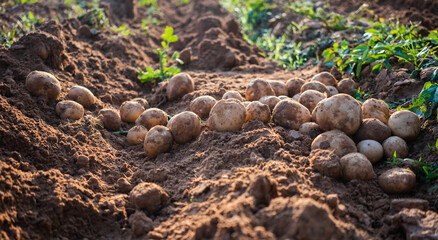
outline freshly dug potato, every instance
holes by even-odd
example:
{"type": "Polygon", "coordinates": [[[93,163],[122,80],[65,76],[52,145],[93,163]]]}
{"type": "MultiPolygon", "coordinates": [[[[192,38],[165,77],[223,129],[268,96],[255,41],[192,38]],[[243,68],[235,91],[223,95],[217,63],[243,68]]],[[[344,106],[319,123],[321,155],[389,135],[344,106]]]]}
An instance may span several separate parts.
{"type": "Polygon", "coordinates": [[[270,85],[274,91],[276,96],[287,95],[288,95],[288,89],[286,85],[286,84],[281,81],[271,80],[268,81],[270,85]]]}
{"type": "Polygon", "coordinates": [[[306,122],[300,126],[298,131],[303,134],[306,135],[310,136],[313,139],[317,137],[319,135],[323,133],[323,131],[319,126],[317,123],[311,122],[306,122]]]}
{"type": "Polygon", "coordinates": [[[144,148],[146,155],[150,158],[154,158],[160,154],[166,152],[171,148],[173,140],[172,135],[170,131],[167,127],[159,125],[157,125],[150,129],[147,133],[144,142],[144,148]]]}
{"type": "Polygon", "coordinates": [[[84,113],[84,109],[82,105],[74,101],[69,100],[65,100],[60,102],[56,105],[56,113],[63,119],[77,120],[83,117],[84,113]]]}
{"type": "Polygon", "coordinates": [[[242,103],[245,107],[246,109],[248,106],[251,102],[252,101],[243,101],[242,103]]]}
{"type": "Polygon", "coordinates": [[[362,111],[363,117],[364,119],[369,118],[376,118],[383,122],[383,123],[388,124],[388,120],[390,116],[390,111],[388,106],[384,101],[373,98],[371,98],[367,100],[362,104],[362,111]]]}
{"type": "Polygon", "coordinates": [[[306,83],[303,79],[299,78],[291,78],[293,79],[289,79],[286,83],[286,86],[288,90],[288,96],[291,97],[292,97],[296,94],[300,93],[301,91],[301,87],[306,83]]]}
{"type": "Polygon", "coordinates": [[[415,186],[416,182],[416,174],[409,169],[401,168],[394,168],[386,171],[379,176],[378,181],[380,186],[384,192],[391,194],[401,194],[410,192],[415,186]]]}
{"type": "Polygon", "coordinates": [[[320,101],[314,111],[316,121],[321,128],[325,131],[336,129],[340,130],[344,132],[349,135],[353,135],[359,128],[362,122],[362,113],[360,105],[354,98],[349,95],[345,94],[338,94],[334,96],[320,101]]]}
{"type": "Polygon", "coordinates": [[[293,100],[281,100],[276,106],[273,111],[272,118],[273,122],[277,125],[285,128],[294,130],[298,130],[301,125],[306,122],[309,122],[311,119],[310,111],[304,106],[298,102],[293,100]]]}
{"type": "Polygon", "coordinates": [[[384,149],[385,155],[388,158],[393,158],[394,152],[396,152],[396,156],[399,158],[405,158],[408,156],[409,150],[406,142],[401,138],[397,136],[392,136],[385,140],[382,145],[384,149]]]}
{"type": "Polygon", "coordinates": [[[311,145],[311,150],[319,149],[323,149],[330,150],[340,157],[342,157],[348,154],[357,152],[356,146],[353,140],[348,137],[345,133],[339,130],[331,130],[333,131],[328,131],[321,134],[314,139],[311,145]]]}
{"type": "Polygon", "coordinates": [[[137,119],[145,110],[145,107],[144,109],[143,105],[136,101],[124,101],[120,107],[120,112],[121,120],[130,123],[134,123],[137,119]]]}
{"type": "Polygon", "coordinates": [[[324,94],[315,90],[307,90],[302,93],[301,94],[298,100],[299,102],[309,109],[310,112],[312,112],[318,103],[323,100],[327,98],[324,94]]]}
{"type": "Polygon", "coordinates": [[[216,102],[216,99],[211,96],[205,95],[203,96],[198,97],[191,101],[190,106],[190,110],[196,114],[201,118],[205,118],[209,116],[210,111],[216,102]]]}
{"type": "Polygon", "coordinates": [[[144,126],[140,125],[139,125],[132,127],[128,132],[127,136],[127,140],[129,144],[134,145],[140,144],[144,142],[145,137],[148,131],[147,130],[144,126]]]}
{"type": "Polygon", "coordinates": [[[287,96],[283,95],[277,97],[281,100],[279,101],[287,99],[292,99],[287,96]]]}
{"type": "Polygon", "coordinates": [[[107,130],[114,131],[119,130],[121,126],[121,118],[119,114],[116,110],[112,109],[101,109],[98,114],[98,118],[102,123],[105,129],[106,128],[107,130]]]}
{"type": "Polygon", "coordinates": [[[258,101],[261,97],[275,95],[275,93],[271,86],[266,80],[262,79],[255,79],[255,80],[249,83],[246,89],[245,96],[245,98],[249,101],[258,101]]]}
{"type": "Polygon", "coordinates": [[[332,86],[327,86],[327,88],[328,88],[330,92],[330,96],[335,96],[333,95],[339,94],[339,92],[336,87],[332,86]]]}
{"type": "Polygon", "coordinates": [[[258,101],[252,101],[246,108],[247,113],[245,122],[252,121],[257,121],[255,120],[261,121],[265,123],[269,123],[271,119],[271,113],[269,108],[268,105],[262,103],[258,101]]]}
{"type": "Polygon", "coordinates": [[[180,144],[184,144],[194,139],[198,136],[201,131],[201,120],[198,115],[190,111],[186,111],[173,116],[170,120],[167,125],[172,134],[173,138],[176,142],[180,144]]]}
{"type": "Polygon", "coordinates": [[[324,175],[335,178],[338,178],[342,176],[342,167],[340,163],[340,158],[335,154],[331,151],[327,150],[315,149],[317,150],[312,150],[309,156],[309,158],[312,168],[324,175]]]}
{"type": "Polygon", "coordinates": [[[175,75],[169,80],[167,87],[167,96],[170,101],[172,101],[188,93],[190,93],[194,91],[194,82],[192,78],[188,74],[184,73],[180,73],[175,75]]]}
{"type": "Polygon", "coordinates": [[[208,125],[211,130],[222,131],[236,131],[240,129],[245,122],[246,118],[246,108],[242,103],[237,100],[233,99],[220,100],[215,104],[210,112],[210,115],[208,119],[208,125]]]}
{"type": "Polygon", "coordinates": [[[281,100],[279,97],[275,96],[265,96],[261,98],[260,99],[259,101],[264,104],[268,105],[269,108],[271,112],[272,112],[278,102],[282,101],[281,100]]]}
{"type": "Polygon", "coordinates": [[[233,91],[227,91],[222,97],[222,99],[235,99],[241,102],[245,101],[244,100],[240,93],[236,91],[232,90],[233,91]]]}
{"type": "Polygon", "coordinates": [[[348,94],[350,95],[355,93],[357,89],[357,85],[355,81],[351,79],[344,79],[340,81],[339,81],[337,85],[337,90],[338,88],[339,93],[343,93],[348,94]]]}
{"type": "Polygon", "coordinates": [[[413,139],[417,138],[419,134],[421,129],[421,125],[419,117],[414,113],[410,111],[406,110],[401,110],[396,112],[391,115],[388,121],[388,125],[391,130],[393,135],[398,136],[402,138],[407,141],[413,140],[413,139]]]}
{"type": "Polygon", "coordinates": [[[25,82],[25,86],[28,91],[32,94],[36,96],[40,96],[44,95],[51,99],[56,99],[61,92],[61,86],[59,82],[55,76],[47,72],[39,71],[33,71],[27,75],[25,82]]]}
{"type": "Polygon", "coordinates": [[[297,93],[299,94],[295,94],[292,98],[293,100],[298,101],[301,95],[301,93],[297,93]]]}
{"type": "Polygon", "coordinates": [[[85,107],[89,107],[93,104],[95,103],[96,99],[92,92],[88,89],[84,87],[80,86],[75,86],[71,88],[68,93],[68,97],[74,101],[78,102],[79,103],[85,107]]]}
{"type": "Polygon", "coordinates": [[[135,101],[139,103],[143,106],[145,110],[149,108],[149,104],[147,100],[142,98],[135,98],[130,101],[135,101]]]}
{"type": "Polygon", "coordinates": [[[340,161],[341,163],[344,178],[348,180],[358,179],[361,180],[369,180],[375,178],[376,176],[371,163],[366,156],[361,153],[351,153],[342,157],[340,161]]]}
{"type": "Polygon", "coordinates": [[[160,109],[156,108],[150,108],[145,111],[135,120],[135,124],[138,125],[142,125],[149,129],[157,125],[161,125],[166,126],[168,122],[168,117],[167,113],[160,109]]]}
{"type": "Polygon", "coordinates": [[[376,163],[382,159],[384,155],[384,151],[382,146],[378,141],[372,140],[363,140],[357,144],[357,148],[360,153],[364,154],[367,158],[372,164],[376,163]]]}
{"type": "Polygon", "coordinates": [[[379,120],[375,118],[366,118],[368,119],[363,119],[362,123],[358,131],[356,132],[355,137],[357,142],[364,140],[369,139],[377,141],[381,143],[382,142],[391,136],[391,129],[385,124],[379,120]]]}
{"type": "Polygon", "coordinates": [[[323,84],[319,82],[308,82],[303,85],[302,84],[301,90],[300,92],[302,93],[308,90],[315,90],[320,92],[324,94],[326,94],[326,96],[330,96],[330,90],[323,84]]]}
{"type": "Polygon", "coordinates": [[[322,72],[312,77],[311,81],[315,81],[320,82],[325,85],[328,86],[335,86],[337,85],[337,81],[336,79],[331,73],[327,72],[322,72]]]}

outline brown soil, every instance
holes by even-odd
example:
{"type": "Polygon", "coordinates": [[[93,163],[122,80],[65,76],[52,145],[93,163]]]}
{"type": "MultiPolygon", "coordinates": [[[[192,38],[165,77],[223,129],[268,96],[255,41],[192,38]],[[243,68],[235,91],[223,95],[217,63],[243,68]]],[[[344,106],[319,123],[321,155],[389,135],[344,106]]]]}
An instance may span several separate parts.
{"type": "MultiPolygon", "coordinates": [[[[191,99],[207,94],[219,99],[228,90],[236,90],[243,94],[248,83],[257,77],[284,81],[295,76],[307,79],[325,68],[310,66],[291,73],[276,69],[275,64],[258,56],[258,49],[244,42],[237,21],[214,0],[193,0],[187,5],[177,6],[170,1],[160,1],[161,12],[157,15],[165,24],[150,28],[147,37],[140,30],[142,16],[146,15],[146,7],[133,7],[133,0],[101,2],[112,24],[127,24],[134,29],[129,37],[119,36],[108,29],[94,34],[82,19],[66,19],[64,4],[46,3],[9,7],[0,16],[0,23],[9,23],[30,9],[48,19],[58,17],[61,21],[47,21],[35,31],[24,36],[9,49],[0,48],[0,239],[294,239],[368,239],[437,238],[438,208],[437,191],[427,191],[438,182],[421,183],[408,195],[387,195],[379,187],[376,179],[368,181],[345,181],[324,176],[312,169],[310,156],[311,137],[271,124],[248,122],[240,131],[228,133],[214,132],[203,125],[201,134],[192,142],[182,145],[175,144],[170,151],[153,159],[147,158],[142,146],[130,146],[123,134],[109,132],[101,127],[97,119],[98,110],[106,107],[118,109],[122,102],[137,97],[146,98],[152,107],[158,107],[172,115],[188,109],[191,99]],[[172,49],[190,51],[190,62],[182,67],[195,80],[195,91],[173,102],[167,101],[164,88],[158,85],[140,84],[135,70],[158,63],[158,55],[152,50],[160,46],[160,36],[166,24],[173,26],[180,39],[172,49]],[[74,85],[82,85],[91,90],[98,100],[92,107],[86,110],[84,119],[76,121],[61,120],[55,113],[56,102],[67,99],[67,90],[74,85]],[[60,81],[63,91],[57,101],[33,96],[24,87],[25,76],[33,70],[52,72],[60,81]],[[138,202],[156,199],[154,207],[146,211],[136,209],[138,202]],[[143,182],[151,183],[145,194],[138,189],[130,196],[131,189],[143,182]],[[38,55],[41,45],[48,49],[48,57],[44,59],[38,55]]],[[[403,68],[391,73],[369,74],[362,86],[374,95],[387,100],[401,100],[418,93],[417,83],[407,82],[409,77],[403,68]]],[[[417,141],[410,143],[411,157],[416,158],[438,137],[437,122],[428,122],[417,141]]],[[[374,166],[377,175],[392,167],[382,161],[374,166]]],[[[370,6],[382,12],[391,4],[380,2],[370,6]]],[[[437,152],[425,155],[425,161],[436,161],[437,152]]],[[[127,130],[133,125],[123,122],[122,129],[127,130]]],[[[409,18],[400,14],[403,21],[409,18]]]]}

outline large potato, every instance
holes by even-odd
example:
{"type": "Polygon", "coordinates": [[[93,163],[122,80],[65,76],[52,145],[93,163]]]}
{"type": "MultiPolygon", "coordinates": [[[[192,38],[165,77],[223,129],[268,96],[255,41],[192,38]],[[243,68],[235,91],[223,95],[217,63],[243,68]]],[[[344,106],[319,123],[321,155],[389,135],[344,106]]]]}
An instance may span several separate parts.
{"type": "Polygon", "coordinates": [[[311,150],[319,149],[323,149],[330,150],[340,157],[342,157],[347,154],[357,152],[356,146],[353,140],[349,138],[346,134],[341,131],[337,130],[333,130],[331,131],[325,132],[316,137],[313,141],[311,145],[311,150]]]}
{"type": "Polygon", "coordinates": [[[185,111],[174,116],[169,121],[167,126],[171,132],[174,140],[180,144],[184,144],[194,139],[198,136],[201,131],[201,120],[198,115],[194,113],[189,111],[185,111]]]}
{"type": "Polygon", "coordinates": [[[231,99],[227,99],[225,100],[220,100],[215,104],[210,112],[210,115],[208,119],[208,125],[211,130],[222,131],[236,131],[240,129],[245,122],[246,118],[246,108],[242,103],[237,100],[231,99]]]}
{"type": "Polygon", "coordinates": [[[357,88],[357,85],[355,81],[351,79],[344,79],[340,81],[339,81],[337,85],[337,90],[338,88],[339,93],[343,93],[351,95],[355,93],[357,88]]]}
{"type": "Polygon", "coordinates": [[[409,169],[399,168],[394,168],[386,171],[379,176],[378,181],[380,186],[384,192],[391,194],[401,194],[410,192],[415,186],[416,182],[416,174],[409,169]]]}
{"type": "Polygon", "coordinates": [[[134,123],[137,119],[145,110],[145,109],[142,104],[136,101],[124,101],[120,107],[120,112],[121,120],[130,123],[134,123]]]}
{"type": "Polygon", "coordinates": [[[311,81],[315,81],[320,82],[325,85],[328,86],[335,86],[337,85],[337,81],[336,79],[331,73],[327,72],[322,72],[312,77],[311,81]]]}
{"type": "Polygon", "coordinates": [[[363,121],[358,131],[356,132],[355,137],[357,141],[360,141],[369,139],[377,141],[381,143],[382,142],[391,136],[391,130],[389,127],[379,120],[375,118],[369,118],[367,119],[363,119],[363,121]]]}
{"type": "Polygon", "coordinates": [[[270,80],[268,81],[274,91],[276,96],[287,95],[288,95],[288,90],[286,84],[280,81],[272,80],[270,80]]]}
{"type": "Polygon", "coordinates": [[[260,99],[259,101],[264,104],[268,105],[269,108],[271,112],[272,112],[278,102],[282,101],[281,100],[279,97],[275,96],[265,96],[261,98],[260,99]]]}
{"type": "Polygon", "coordinates": [[[310,111],[304,106],[298,102],[293,100],[281,100],[276,106],[273,111],[272,118],[273,122],[277,125],[285,128],[294,130],[298,130],[301,125],[306,122],[309,122],[311,119],[310,111]]]}
{"type": "Polygon", "coordinates": [[[320,92],[326,95],[326,96],[330,96],[330,91],[324,84],[314,81],[316,82],[308,82],[303,85],[302,86],[300,92],[302,93],[308,90],[315,90],[320,92]]]}
{"type": "Polygon", "coordinates": [[[299,78],[291,78],[293,79],[289,79],[286,83],[286,86],[288,90],[288,96],[291,97],[292,97],[297,94],[301,92],[301,87],[306,83],[303,79],[299,78]]]}
{"type": "Polygon", "coordinates": [[[363,118],[365,119],[370,118],[374,118],[378,119],[383,122],[383,123],[388,124],[388,120],[390,116],[390,111],[388,106],[384,101],[373,98],[371,98],[367,100],[362,104],[362,110],[363,118]]]}
{"type": "Polygon", "coordinates": [[[342,157],[340,161],[341,163],[344,178],[348,180],[358,179],[363,180],[369,180],[376,177],[376,175],[373,169],[373,167],[371,163],[366,157],[366,156],[360,153],[351,153],[342,157]]]}
{"type": "Polygon", "coordinates": [[[320,101],[315,109],[315,119],[318,124],[323,130],[327,131],[337,129],[342,131],[349,135],[353,135],[359,128],[362,122],[362,112],[360,104],[354,98],[349,95],[345,94],[338,94],[334,96],[320,101]]]}
{"type": "Polygon", "coordinates": [[[384,148],[385,156],[392,159],[394,154],[395,151],[396,153],[396,157],[401,158],[405,158],[408,156],[409,152],[408,146],[406,142],[401,138],[397,136],[392,136],[385,140],[382,144],[383,148],[384,148]]]}
{"type": "Polygon", "coordinates": [[[154,158],[158,155],[162,153],[166,152],[171,148],[173,140],[172,135],[170,131],[167,127],[159,125],[157,125],[150,129],[146,135],[144,142],[144,148],[146,155],[150,158],[154,158]]]}
{"type": "Polygon", "coordinates": [[[93,93],[88,89],[82,86],[75,86],[71,88],[68,93],[68,97],[74,101],[78,102],[79,103],[85,107],[89,107],[93,104],[95,103],[96,99],[93,93]]]}
{"type": "Polygon", "coordinates": [[[309,109],[310,112],[312,112],[318,103],[323,100],[327,98],[326,95],[322,94],[322,93],[315,90],[306,90],[305,92],[301,93],[301,94],[298,100],[299,102],[309,109]]]}
{"type": "Polygon", "coordinates": [[[147,130],[144,126],[140,125],[139,125],[132,127],[128,132],[127,136],[127,140],[129,144],[134,145],[140,144],[144,142],[145,137],[148,131],[147,130]]]}
{"type": "Polygon", "coordinates": [[[198,97],[191,101],[190,106],[190,110],[199,116],[200,118],[204,118],[208,117],[210,112],[212,108],[216,102],[216,99],[211,96],[206,95],[198,97]]]}
{"type": "Polygon", "coordinates": [[[258,101],[261,97],[275,95],[275,93],[271,86],[266,80],[262,79],[255,79],[255,80],[249,83],[246,89],[245,96],[245,98],[249,101],[258,101]]]}
{"type": "Polygon", "coordinates": [[[61,86],[59,82],[55,76],[47,72],[39,71],[33,71],[28,74],[26,78],[25,85],[26,89],[31,93],[36,96],[40,96],[44,95],[51,99],[56,99],[61,92],[61,86]]]}
{"type": "Polygon", "coordinates": [[[407,141],[412,140],[418,137],[421,129],[421,125],[419,117],[414,113],[410,111],[406,110],[401,110],[396,112],[391,115],[388,121],[388,125],[392,132],[392,134],[400,137],[407,141]]]}
{"type": "Polygon", "coordinates": [[[381,160],[383,158],[384,152],[382,145],[378,142],[374,140],[364,140],[360,142],[359,142],[357,146],[358,152],[359,152],[365,155],[370,162],[374,164],[381,160]]]}
{"type": "Polygon", "coordinates": [[[66,119],[77,120],[83,117],[84,113],[84,109],[83,106],[76,102],[69,100],[65,100],[60,102],[56,105],[56,112],[61,118],[62,119],[66,119]]]}
{"type": "Polygon", "coordinates": [[[254,101],[249,104],[246,108],[247,113],[246,116],[246,122],[251,121],[261,121],[265,123],[269,123],[271,119],[271,113],[269,108],[268,105],[262,103],[258,101],[254,101]]]}
{"type": "Polygon", "coordinates": [[[121,125],[121,118],[119,114],[116,110],[112,109],[101,109],[98,114],[98,118],[102,123],[105,129],[112,131],[116,131],[120,129],[121,125]]]}
{"type": "Polygon", "coordinates": [[[170,101],[174,100],[188,93],[190,93],[194,91],[194,82],[190,75],[189,75],[185,73],[181,73],[174,75],[169,81],[167,87],[167,96],[170,101]]]}
{"type": "Polygon", "coordinates": [[[150,108],[145,111],[136,119],[135,124],[138,125],[142,125],[149,129],[157,125],[161,125],[166,126],[168,121],[168,117],[167,113],[160,109],[156,108],[150,108]]]}
{"type": "Polygon", "coordinates": [[[244,100],[242,96],[239,92],[233,90],[231,91],[227,91],[222,97],[222,99],[235,99],[241,102],[245,101],[244,100]]]}

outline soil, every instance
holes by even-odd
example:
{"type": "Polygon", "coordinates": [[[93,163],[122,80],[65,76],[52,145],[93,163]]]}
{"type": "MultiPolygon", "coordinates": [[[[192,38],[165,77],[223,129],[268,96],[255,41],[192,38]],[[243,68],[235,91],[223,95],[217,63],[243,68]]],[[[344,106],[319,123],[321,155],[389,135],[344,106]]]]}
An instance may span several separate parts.
{"type": "MultiPolygon", "coordinates": [[[[247,123],[237,132],[211,132],[203,122],[201,134],[192,142],[182,145],[174,144],[169,152],[152,159],[147,157],[141,145],[129,146],[125,135],[104,130],[96,117],[101,108],[119,108],[122,102],[138,97],[146,98],[152,107],[158,107],[172,115],[188,110],[191,99],[208,94],[219,100],[227,90],[235,90],[243,94],[248,83],[256,78],[282,80],[298,77],[308,80],[317,73],[329,69],[310,65],[293,72],[278,69],[275,63],[260,57],[258,48],[250,45],[243,39],[238,21],[220,6],[218,0],[192,0],[188,5],[177,5],[172,1],[159,1],[161,11],[154,15],[164,23],[149,28],[147,36],[141,30],[141,21],[147,14],[147,7],[137,7],[137,1],[104,1],[100,3],[112,25],[128,24],[132,29],[130,36],[120,36],[109,30],[94,30],[86,19],[68,18],[65,4],[49,2],[6,7],[5,13],[0,13],[0,24],[9,26],[21,14],[31,10],[48,20],[13,44],[11,48],[0,47],[0,239],[287,239],[433,239],[438,237],[438,189],[428,191],[437,181],[419,181],[411,193],[404,195],[388,195],[381,190],[376,179],[365,181],[358,180],[346,181],[325,176],[314,170],[312,164],[318,154],[310,154],[311,138],[296,131],[256,121],[247,123]],[[175,101],[167,101],[164,85],[159,84],[141,84],[137,79],[136,69],[158,64],[159,56],[152,49],[160,47],[160,36],[166,24],[172,26],[180,39],[171,49],[185,52],[183,70],[195,80],[195,91],[175,101]],[[68,89],[76,85],[87,87],[97,98],[97,102],[85,111],[85,116],[78,121],[60,120],[55,111],[56,102],[66,99],[68,89]],[[48,71],[58,78],[63,88],[57,101],[31,95],[24,86],[26,75],[34,70],[48,71]],[[41,49],[47,49],[47,57],[41,57],[41,49]],[[143,204],[150,206],[141,210],[143,204]]],[[[399,65],[394,72],[382,71],[379,75],[367,74],[360,87],[374,96],[390,101],[402,101],[419,92],[424,81],[410,79],[406,69],[399,65]]],[[[418,15],[425,19],[424,26],[430,30],[437,27],[436,3],[428,1],[376,1],[368,3],[378,15],[390,11],[404,23],[418,15]]],[[[433,143],[438,137],[437,121],[425,122],[420,137],[409,144],[411,158],[422,156],[425,161],[436,162],[437,152],[425,153],[428,143],[433,143]]],[[[382,161],[373,166],[377,175],[392,167],[382,161]]],[[[348,12],[363,1],[353,1],[351,8],[339,7],[340,11],[348,12]]],[[[134,124],[122,123],[122,130],[128,130],[134,124]]],[[[343,2],[332,0],[333,6],[344,6],[343,2]]]]}

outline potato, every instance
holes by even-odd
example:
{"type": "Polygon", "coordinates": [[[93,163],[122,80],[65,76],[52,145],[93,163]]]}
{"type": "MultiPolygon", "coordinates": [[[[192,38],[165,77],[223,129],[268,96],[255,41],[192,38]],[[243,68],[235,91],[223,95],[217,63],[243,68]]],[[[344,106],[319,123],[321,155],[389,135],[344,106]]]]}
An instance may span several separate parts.
{"type": "Polygon", "coordinates": [[[70,99],[79,103],[85,107],[89,107],[93,104],[95,103],[96,99],[92,92],[88,89],[84,87],[80,86],[75,86],[71,88],[68,93],[68,96],[70,99]]]}
{"type": "Polygon", "coordinates": [[[298,101],[301,95],[301,93],[297,93],[299,94],[295,94],[292,98],[293,100],[298,101]]]}
{"type": "Polygon", "coordinates": [[[292,97],[296,94],[300,93],[301,91],[301,87],[306,83],[303,79],[299,78],[291,78],[293,79],[289,79],[286,83],[286,86],[288,90],[288,96],[291,97],[292,97]]]}
{"type": "Polygon", "coordinates": [[[410,111],[406,110],[401,110],[396,112],[391,115],[388,121],[388,125],[391,130],[393,135],[398,136],[402,138],[407,141],[413,140],[413,139],[417,138],[419,134],[421,129],[421,125],[419,117],[414,113],[410,111]]]}
{"type": "Polygon", "coordinates": [[[244,105],[245,109],[246,109],[251,102],[252,101],[243,101],[242,104],[244,105]]]}
{"type": "Polygon", "coordinates": [[[303,134],[310,136],[313,139],[317,137],[319,135],[323,133],[323,131],[319,126],[319,125],[313,122],[309,122],[305,123],[300,126],[298,131],[303,134]]]}
{"type": "Polygon", "coordinates": [[[39,71],[33,71],[27,75],[25,82],[25,86],[28,91],[32,94],[36,96],[46,96],[51,99],[56,99],[60,95],[61,91],[61,86],[59,82],[55,76],[47,72],[39,71]]]}
{"type": "Polygon", "coordinates": [[[389,127],[379,120],[375,118],[369,118],[367,119],[363,119],[362,123],[359,129],[355,134],[355,138],[358,142],[360,141],[369,139],[377,141],[381,143],[382,142],[391,136],[391,130],[389,127]]]}
{"type": "Polygon", "coordinates": [[[309,122],[311,119],[310,111],[304,106],[298,102],[294,100],[281,100],[276,106],[273,111],[272,116],[273,121],[276,125],[281,126],[285,128],[294,130],[298,130],[301,125],[306,122],[309,122]]]}
{"type": "Polygon", "coordinates": [[[284,83],[280,81],[272,80],[270,80],[268,81],[270,85],[274,91],[276,96],[287,95],[288,95],[288,90],[285,83],[284,83]]]}
{"type": "Polygon", "coordinates": [[[144,126],[140,125],[139,125],[132,127],[128,132],[127,136],[127,140],[129,144],[134,145],[140,144],[144,142],[145,137],[148,131],[147,130],[144,126]]]}
{"type": "Polygon", "coordinates": [[[166,126],[168,122],[168,117],[167,113],[160,109],[156,108],[150,108],[145,111],[136,119],[135,124],[138,125],[142,125],[149,129],[157,125],[161,125],[166,126]]]}
{"type": "Polygon", "coordinates": [[[335,86],[337,85],[337,81],[336,79],[331,73],[327,72],[322,72],[312,77],[311,81],[315,81],[320,82],[325,85],[328,86],[335,86]]]}
{"type": "Polygon", "coordinates": [[[245,101],[244,100],[240,93],[236,91],[232,90],[233,91],[227,91],[222,97],[222,99],[235,99],[241,102],[245,101]]]}
{"type": "Polygon", "coordinates": [[[271,119],[271,113],[269,108],[268,105],[262,103],[258,101],[254,101],[249,104],[246,108],[247,113],[245,122],[252,121],[257,121],[255,120],[261,121],[265,123],[269,123],[271,119]]]}
{"type": "Polygon", "coordinates": [[[196,114],[201,118],[205,118],[209,116],[210,111],[216,102],[216,99],[211,96],[205,95],[203,96],[198,97],[191,101],[190,106],[190,110],[196,114]]]}
{"type": "Polygon", "coordinates": [[[242,103],[237,100],[233,99],[220,100],[215,104],[210,112],[210,115],[207,122],[208,126],[211,130],[222,131],[236,131],[240,129],[245,122],[246,118],[246,108],[242,103]]]}
{"type": "Polygon", "coordinates": [[[315,90],[320,92],[326,95],[326,96],[330,96],[330,92],[328,88],[323,84],[319,82],[308,82],[303,85],[302,84],[301,90],[300,92],[302,93],[307,90],[315,90]]]}
{"type": "Polygon", "coordinates": [[[401,194],[410,192],[415,186],[416,182],[416,174],[409,169],[401,168],[394,168],[386,171],[379,176],[378,181],[380,186],[384,192],[391,194],[401,194]]]}
{"type": "Polygon", "coordinates": [[[188,74],[184,73],[180,73],[175,75],[169,80],[167,87],[167,96],[170,101],[176,100],[178,98],[188,93],[190,93],[194,91],[194,82],[192,78],[188,74]]]}
{"type": "Polygon", "coordinates": [[[309,156],[309,160],[311,164],[312,168],[324,175],[335,178],[338,178],[342,176],[342,166],[341,166],[339,157],[331,151],[327,150],[315,149],[317,150],[312,150],[309,156]]]}
{"type": "Polygon", "coordinates": [[[392,136],[385,140],[382,145],[384,149],[385,155],[388,158],[393,158],[394,152],[396,152],[396,157],[401,158],[405,158],[408,156],[409,150],[406,142],[401,138],[397,136],[392,136]]]}
{"type": "Polygon", "coordinates": [[[339,92],[336,87],[332,86],[327,86],[327,88],[328,88],[330,92],[330,96],[335,96],[333,95],[339,94],[339,92]]]}
{"type": "Polygon", "coordinates": [[[383,123],[388,124],[388,120],[390,116],[390,111],[388,106],[384,101],[372,98],[371,98],[367,100],[362,104],[362,111],[363,117],[364,119],[371,118],[376,118],[383,122],[383,123]]]}
{"type": "Polygon", "coordinates": [[[145,110],[149,108],[149,104],[147,100],[142,98],[135,98],[130,101],[135,101],[139,103],[143,106],[145,110]]]}
{"type": "Polygon", "coordinates": [[[364,154],[367,158],[372,164],[376,163],[381,160],[384,154],[384,151],[382,146],[378,141],[372,140],[363,140],[357,144],[357,148],[360,153],[364,154]]]}
{"type": "Polygon", "coordinates": [[[83,106],[76,102],[69,100],[65,100],[58,103],[57,102],[56,109],[56,113],[63,119],[77,120],[83,117],[84,113],[84,109],[83,106]]]}
{"type": "Polygon", "coordinates": [[[150,129],[147,133],[144,142],[144,148],[146,155],[150,158],[154,158],[160,154],[166,152],[171,148],[173,140],[172,135],[170,131],[167,127],[159,125],[157,125],[150,129]]]}
{"type": "Polygon", "coordinates": [[[167,125],[168,129],[171,131],[173,138],[176,142],[180,144],[184,144],[196,138],[200,134],[201,130],[201,120],[198,115],[192,112],[188,111],[183,112],[176,115],[171,118],[167,125]]]}
{"type": "Polygon", "coordinates": [[[315,109],[315,119],[319,126],[325,131],[336,129],[340,130],[344,132],[349,135],[353,135],[359,128],[362,122],[362,111],[359,103],[354,98],[349,95],[345,94],[338,94],[334,96],[320,101],[315,109]]]}
{"type": "Polygon", "coordinates": [[[340,81],[339,81],[337,85],[337,90],[338,88],[339,93],[343,93],[351,95],[355,93],[357,89],[357,84],[354,80],[350,79],[344,79],[340,81]]]}
{"type": "Polygon", "coordinates": [[[120,112],[121,120],[130,123],[134,123],[139,116],[145,111],[145,107],[144,109],[143,105],[136,101],[124,101],[120,107],[120,112]]]}
{"type": "Polygon", "coordinates": [[[316,137],[313,141],[311,145],[311,150],[320,149],[325,149],[330,150],[340,157],[342,157],[350,153],[358,152],[356,146],[353,140],[348,137],[345,133],[339,130],[334,130],[325,132],[316,137]]]}
{"type": "Polygon", "coordinates": [[[356,179],[363,180],[369,180],[375,178],[376,176],[371,163],[366,156],[360,153],[351,153],[342,157],[340,161],[341,163],[343,175],[345,179],[350,180],[356,179]]]}
{"type": "Polygon", "coordinates": [[[319,92],[315,90],[306,90],[305,92],[301,93],[301,94],[298,100],[299,102],[309,109],[310,112],[312,112],[316,106],[321,100],[326,99],[326,96],[320,92],[319,92]]]}
{"type": "Polygon", "coordinates": [[[265,96],[261,98],[260,99],[259,101],[264,104],[268,105],[269,108],[271,112],[272,112],[278,102],[282,101],[281,100],[279,97],[275,96],[265,96]]]}
{"type": "Polygon", "coordinates": [[[112,109],[101,109],[98,114],[98,118],[102,123],[104,127],[105,128],[110,131],[116,131],[120,129],[121,125],[121,118],[119,114],[116,110],[112,109]]]}
{"type": "Polygon", "coordinates": [[[258,101],[261,97],[275,95],[275,93],[271,86],[266,80],[262,79],[255,79],[255,80],[249,83],[246,89],[245,96],[245,98],[249,101],[258,101]]]}

